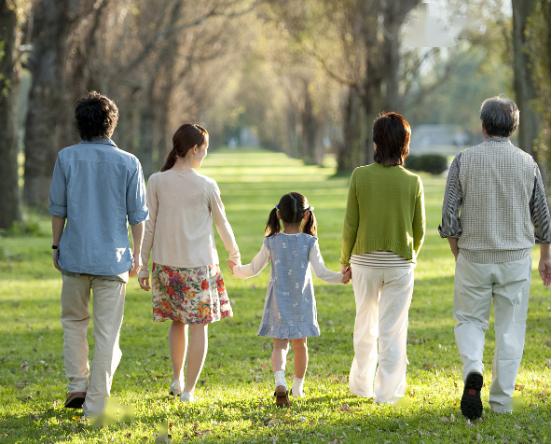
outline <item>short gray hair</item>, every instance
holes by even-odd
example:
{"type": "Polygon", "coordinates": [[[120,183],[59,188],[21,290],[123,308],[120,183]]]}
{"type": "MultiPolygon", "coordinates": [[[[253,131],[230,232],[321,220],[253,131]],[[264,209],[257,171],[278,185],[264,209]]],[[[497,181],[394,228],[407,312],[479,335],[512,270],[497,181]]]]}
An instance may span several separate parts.
{"type": "Polygon", "coordinates": [[[484,129],[489,136],[494,136],[509,137],[517,128],[519,124],[519,109],[514,101],[505,97],[495,96],[484,100],[481,106],[480,117],[484,129]]]}

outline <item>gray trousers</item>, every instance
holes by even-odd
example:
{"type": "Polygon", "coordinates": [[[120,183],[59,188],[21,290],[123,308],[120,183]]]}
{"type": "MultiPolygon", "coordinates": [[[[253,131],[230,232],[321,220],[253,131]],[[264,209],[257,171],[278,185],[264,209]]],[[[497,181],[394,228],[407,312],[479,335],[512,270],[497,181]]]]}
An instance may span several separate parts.
{"type": "Polygon", "coordinates": [[[61,319],[64,335],[64,362],[65,372],[68,379],[68,392],[87,392],[83,409],[85,415],[96,415],[102,412],[110,392],[113,376],[122,356],[119,346],[119,337],[123,316],[126,285],[124,278],[71,274],[62,273],[63,281],[61,299],[61,319]],[[89,302],[91,289],[93,293],[94,338],[95,347],[93,363],[90,371],[88,357],[89,349],[87,335],[89,319],[89,302]]]}
{"type": "Polygon", "coordinates": [[[456,263],[454,309],[454,315],[458,322],[455,328],[455,336],[458,349],[463,362],[463,373],[464,381],[470,372],[478,372],[483,374],[483,358],[485,335],[489,322],[491,302],[494,301],[495,321],[495,348],[489,401],[492,410],[500,413],[511,412],[514,386],[524,347],[531,272],[531,256],[519,260],[496,264],[481,264],[468,261],[460,252],[456,263]]]}

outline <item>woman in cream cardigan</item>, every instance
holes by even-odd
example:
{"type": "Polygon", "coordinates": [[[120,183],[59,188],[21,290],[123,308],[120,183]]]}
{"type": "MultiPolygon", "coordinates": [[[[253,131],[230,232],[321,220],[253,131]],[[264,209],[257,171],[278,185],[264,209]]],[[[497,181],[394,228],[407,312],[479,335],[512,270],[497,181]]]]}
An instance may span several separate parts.
{"type": "Polygon", "coordinates": [[[193,124],[183,124],[173,136],[173,147],[161,171],[152,175],[147,184],[147,200],[150,216],[147,222],[142,251],[142,260],[144,267],[139,274],[139,284],[145,290],[150,290],[150,281],[147,266],[151,249],[153,258],[153,266],[151,284],[153,296],[153,318],[158,321],[171,320],[169,343],[173,369],[173,380],[170,386],[170,394],[179,395],[182,401],[190,402],[194,400],[194,390],[207,353],[207,328],[208,324],[233,315],[221,272],[212,228],[213,220],[230,258],[235,263],[240,263],[240,255],[232,229],[227,219],[217,183],[212,179],[197,172],[208,150],[208,132],[200,126],[193,124]],[[186,353],[188,357],[186,377],[184,382],[183,370],[186,353]]]}

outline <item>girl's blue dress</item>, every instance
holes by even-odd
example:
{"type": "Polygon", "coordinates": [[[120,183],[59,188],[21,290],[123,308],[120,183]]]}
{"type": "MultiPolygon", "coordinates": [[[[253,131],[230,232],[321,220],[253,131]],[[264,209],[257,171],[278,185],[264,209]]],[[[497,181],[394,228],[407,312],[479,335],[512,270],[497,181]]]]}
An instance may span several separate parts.
{"type": "Polygon", "coordinates": [[[333,272],[325,267],[319,248],[317,238],[305,233],[289,234],[279,233],[265,239],[262,248],[253,260],[251,264],[234,267],[233,271],[239,277],[250,277],[259,273],[269,260],[272,264],[271,277],[268,285],[263,317],[258,335],[282,339],[293,339],[320,335],[312,278],[311,265],[318,277],[332,283],[340,283],[342,277],[341,273],[333,272]]]}

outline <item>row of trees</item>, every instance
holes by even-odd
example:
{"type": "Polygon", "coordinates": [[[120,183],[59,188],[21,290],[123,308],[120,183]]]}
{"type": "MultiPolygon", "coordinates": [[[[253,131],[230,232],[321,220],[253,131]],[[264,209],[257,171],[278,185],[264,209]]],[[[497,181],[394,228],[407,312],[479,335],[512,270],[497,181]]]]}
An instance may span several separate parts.
{"type": "Polygon", "coordinates": [[[27,205],[44,208],[56,150],[75,141],[72,114],[75,100],[88,90],[97,89],[113,97],[120,107],[120,124],[115,138],[119,145],[138,155],[147,174],[157,169],[170,145],[170,135],[183,120],[202,121],[209,127],[214,147],[239,133],[238,128],[254,128],[262,145],[285,151],[310,163],[319,162],[326,147],[332,147],[337,157],[338,171],[345,172],[359,164],[371,161],[371,122],[378,112],[391,109],[406,113],[413,122],[446,122],[477,125],[477,102],[489,95],[515,92],[522,112],[521,147],[534,150],[547,178],[550,170],[550,0],[512,0],[513,21],[496,0],[449,1],[450,12],[441,16],[452,23],[455,16],[465,16],[478,27],[459,27],[457,43],[444,49],[405,45],[413,37],[406,32],[415,17],[427,17],[427,4],[417,0],[162,0],[0,0],[0,150],[4,162],[0,163],[0,228],[9,226],[21,217],[16,156],[21,148],[25,155],[23,197],[27,205]],[[25,114],[18,128],[17,114],[25,114]],[[22,86],[30,83],[28,94],[22,86]]]}

